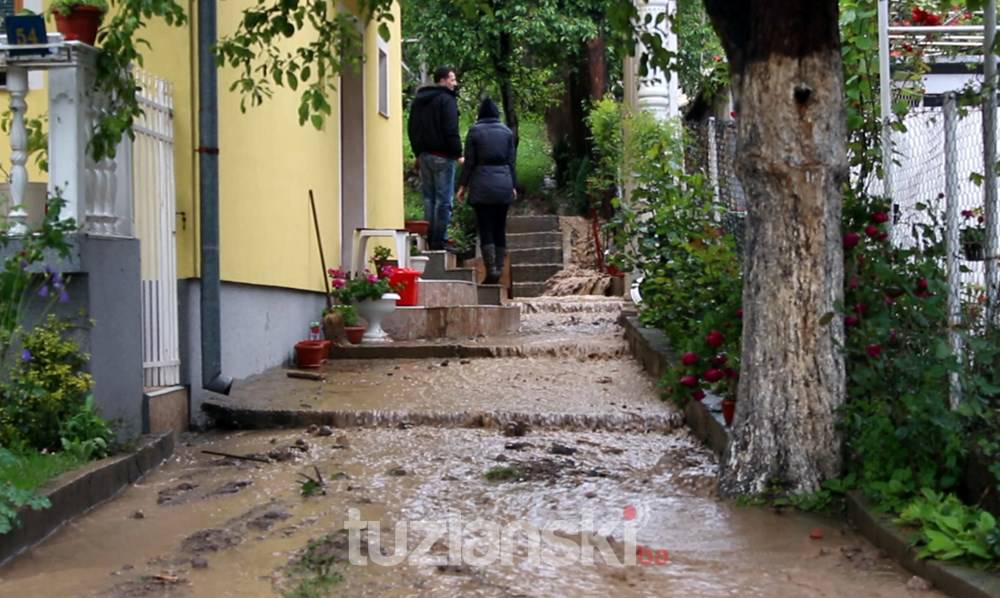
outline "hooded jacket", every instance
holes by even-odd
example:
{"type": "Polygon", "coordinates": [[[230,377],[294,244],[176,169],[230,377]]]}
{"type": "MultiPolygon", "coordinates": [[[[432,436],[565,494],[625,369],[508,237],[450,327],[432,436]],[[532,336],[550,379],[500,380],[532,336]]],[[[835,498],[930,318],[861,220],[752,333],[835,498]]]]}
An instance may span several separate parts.
{"type": "Polygon", "coordinates": [[[411,105],[408,127],[408,134],[414,155],[418,157],[424,153],[431,153],[455,160],[463,154],[459,129],[458,112],[455,92],[443,86],[427,86],[419,89],[411,105]]]}
{"type": "Polygon", "coordinates": [[[473,205],[490,205],[509,204],[513,202],[513,193],[516,183],[516,152],[512,131],[496,117],[486,117],[480,119],[469,131],[466,138],[465,159],[460,180],[460,185],[468,188],[469,203],[473,205]]]}

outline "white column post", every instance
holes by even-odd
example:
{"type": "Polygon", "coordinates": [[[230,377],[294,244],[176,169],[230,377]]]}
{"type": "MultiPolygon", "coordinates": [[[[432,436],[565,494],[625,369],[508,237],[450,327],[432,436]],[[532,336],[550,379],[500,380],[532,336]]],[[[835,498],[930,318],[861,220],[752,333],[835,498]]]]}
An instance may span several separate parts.
{"type": "Polygon", "coordinates": [[[25,123],[25,113],[27,109],[26,96],[28,89],[28,77],[26,68],[8,65],[7,70],[7,85],[10,97],[10,106],[12,117],[10,137],[11,157],[11,210],[8,217],[11,222],[10,233],[15,234],[24,234],[27,230],[26,224],[27,214],[24,208],[28,179],[26,165],[27,159],[27,133],[25,123]]]}
{"type": "MultiPolygon", "coordinates": [[[[679,88],[676,73],[666,73],[659,69],[649,69],[645,77],[637,76],[637,101],[639,108],[652,114],[659,119],[666,119],[678,115],[679,88]]],[[[677,38],[672,29],[671,20],[676,8],[676,0],[634,0],[638,12],[639,28],[662,37],[664,47],[675,53],[677,48],[677,38]],[[658,26],[657,19],[662,19],[658,26]]],[[[639,49],[640,55],[647,50],[641,43],[639,49]]]]}
{"type": "MultiPolygon", "coordinates": [[[[956,137],[957,108],[955,95],[949,92],[945,98],[943,107],[944,127],[945,176],[947,276],[948,281],[949,339],[952,350],[957,359],[961,360],[962,344],[959,328],[961,324],[961,288],[960,267],[958,261],[959,244],[958,197],[958,187],[956,137]]],[[[951,372],[949,376],[950,386],[949,396],[952,409],[956,409],[961,401],[961,383],[957,372],[951,372]]]]}
{"type": "Polygon", "coordinates": [[[80,49],[79,54],[79,66],[49,70],[49,195],[59,194],[65,202],[61,215],[62,220],[72,218],[82,225],[87,204],[87,149],[91,128],[89,103],[93,102],[90,91],[94,76],[95,54],[80,49]]]}

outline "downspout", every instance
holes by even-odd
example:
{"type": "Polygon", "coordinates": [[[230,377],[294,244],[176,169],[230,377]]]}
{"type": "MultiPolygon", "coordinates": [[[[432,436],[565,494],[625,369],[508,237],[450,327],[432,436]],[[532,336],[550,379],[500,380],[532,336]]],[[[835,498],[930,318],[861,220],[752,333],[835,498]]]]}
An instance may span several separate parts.
{"type": "Polygon", "coordinates": [[[199,193],[201,277],[200,306],[201,337],[202,386],[205,390],[226,395],[230,393],[233,379],[221,374],[221,347],[219,231],[218,130],[217,69],[213,53],[217,29],[216,0],[198,0],[198,51],[199,147],[199,193]]]}

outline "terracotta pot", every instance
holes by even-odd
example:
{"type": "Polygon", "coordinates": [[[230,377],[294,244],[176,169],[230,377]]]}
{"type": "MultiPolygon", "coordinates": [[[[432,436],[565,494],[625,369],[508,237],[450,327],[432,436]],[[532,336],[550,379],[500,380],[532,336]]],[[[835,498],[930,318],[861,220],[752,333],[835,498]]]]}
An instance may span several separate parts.
{"type": "Polygon", "coordinates": [[[722,407],[723,415],[726,426],[730,426],[733,420],[735,412],[736,401],[729,399],[724,399],[722,402],[722,407]]]}
{"type": "Polygon", "coordinates": [[[404,229],[412,234],[416,234],[422,236],[426,236],[429,228],[429,221],[423,220],[407,220],[404,224],[404,229]]]}
{"type": "Polygon", "coordinates": [[[349,342],[352,344],[361,344],[366,327],[364,326],[349,326],[344,328],[349,342]]]}
{"type": "Polygon", "coordinates": [[[63,35],[66,41],[76,40],[91,46],[95,45],[97,33],[103,14],[101,10],[92,6],[73,5],[69,15],[63,15],[59,13],[54,13],[57,30],[63,35]]]}
{"type": "Polygon", "coordinates": [[[299,341],[295,346],[296,364],[298,368],[318,368],[322,364],[329,352],[330,345],[330,341],[307,341],[299,341]]]}

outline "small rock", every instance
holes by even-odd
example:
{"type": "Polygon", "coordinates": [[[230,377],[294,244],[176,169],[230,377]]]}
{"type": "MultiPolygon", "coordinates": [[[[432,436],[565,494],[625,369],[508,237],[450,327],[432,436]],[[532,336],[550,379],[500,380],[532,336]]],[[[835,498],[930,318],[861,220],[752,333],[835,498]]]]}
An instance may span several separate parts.
{"type": "Polygon", "coordinates": [[[603,376],[599,378],[595,381],[599,384],[610,384],[613,382],[613,378],[609,376],[603,376]]]}
{"type": "Polygon", "coordinates": [[[306,433],[310,435],[316,435],[316,434],[318,430],[319,429],[317,425],[313,424],[306,428],[306,433]]]}
{"type": "Polygon", "coordinates": [[[591,499],[596,497],[597,493],[593,491],[589,491],[584,494],[585,498],[591,499]]]}
{"type": "Polygon", "coordinates": [[[348,436],[344,434],[341,434],[334,440],[336,444],[341,447],[346,448],[350,446],[350,442],[348,436]]]}
{"type": "Polygon", "coordinates": [[[317,430],[316,434],[317,436],[326,437],[334,435],[334,429],[328,425],[324,425],[317,430]]]}
{"type": "Polygon", "coordinates": [[[810,539],[815,540],[819,540],[823,539],[824,535],[823,530],[819,528],[815,528],[810,531],[809,535],[810,539]]]}
{"type": "Polygon", "coordinates": [[[142,519],[146,518],[142,510],[138,510],[134,512],[133,512],[131,516],[132,519],[142,519]]]}
{"type": "Polygon", "coordinates": [[[819,550],[818,556],[826,556],[830,554],[830,550],[828,548],[824,547],[819,550]]]}
{"type": "Polygon", "coordinates": [[[394,376],[394,373],[393,372],[389,372],[388,371],[387,376],[390,377],[394,376]]]}
{"type": "Polygon", "coordinates": [[[498,454],[494,459],[494,461],[499,462],[504,462],[508,461],[507,457],[502,454],[498,454]]]}
{"type": "Polygon", "coordinates": [[[463,365],[467,365],[471,363],[471,360],[467,359],[461,359],[459,363],[463,365]]]}
{"type": "Polygon", "coordinates": [[[392,368],[395,370],[399,370],[401,366],[397,365],[392,368]]]}
{"type": "Polygon", "coordinates": [[[445,360],[440,363],[441,368],[442,367],[448,367],[450,362],[448,361],[450,360],[445,360]]]}
{"type": "Polygon", "coordinates": [[[277,438],[271,438],[269,442],[271,444],[277,444],[277,438]]]}
{"type": "Polygon", "coordinates": [[[400,467],[394,467],[388,471],[388,474],[392,476],[400,477],[408,475],[408,472],[404,468],[400,467]]]}
{"type": "Polygon", "coordinates": [[[309,445],[304,439],[300,438],[295,441],[295,442],[292,446],[294,449],[302,451],[308,451],[309,445]]]}
{"type": "Polygon", "coordinates": [[[191,560],[191,564],[192,568],[197,569],[204,569],[208,567],[208,561],[204,558],[200,557],[196,557],[191,560]]]}
{"type": "Polygon", "coordinates": [[[559,444],[560,443],[553,443],[549,451],[551,454],[560,455],[571,455],[576,453],[578,449],[559,444]]]}
{"type": "Polygon", "coordinates": [[[513,442],[511,443],[506,443],[504,447],[507,450],[512,450],[519,451],[534,446],[529,443],[525,442],[513,442]]]}
{"type": "Polygon", "coordinates": [[[409,429],[413,427],[413,424],[407,421],[401,421],[397,426],[397,428],[401,430],[405,430],[409,429]]]}
{"type": "Polygon", "coordinates": [[[520,437],[525,435],[529,428],[525,422],[521,421],[517,421],[513,422],[509,422],[503,426],[503,434],[508,437],[520,437]]]}
{"type": "Polygon", "coordinates": [[[907,582],[906,586],[909,591],[922,592],[930,591],[932,588],[932,584],[927,580],[918,576],[914,576],[907,582]]]}

